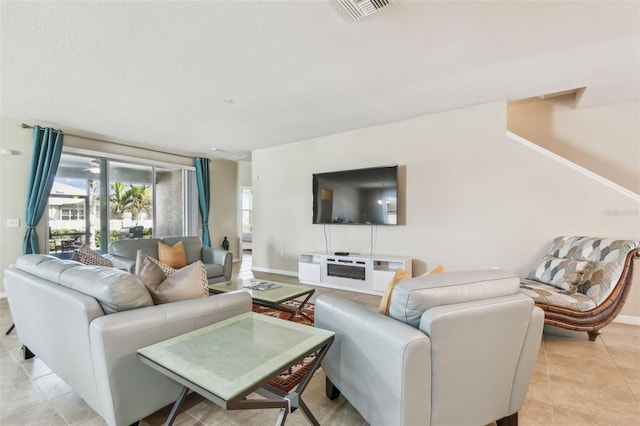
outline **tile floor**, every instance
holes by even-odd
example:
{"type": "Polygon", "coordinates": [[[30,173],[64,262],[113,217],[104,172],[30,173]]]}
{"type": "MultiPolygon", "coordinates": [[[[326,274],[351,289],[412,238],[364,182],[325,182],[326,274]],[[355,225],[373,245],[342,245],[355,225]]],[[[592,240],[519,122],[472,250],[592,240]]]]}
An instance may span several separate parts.
{"type": "MultiPolygon", "coordinates": [[[[621,425],[640,425],[640,327],[614,323],[606,328],[596,342],[588,342],[585,333],[573,333],[551,328],[545,330],[532,382],[519,419],[521,425],[621,425]]],[[[12,322],[6,299],[0,299],[0,424],[4,426],[33,425],[105,425],[104,421],[37,358],[25,362],[21,356],[20,343],[15,332],[5,337],[4,332],[12,322]]],[[[276,410],[255,410],[225,411],[197,395],[191,394],[176,421],[177,425],[255,425],[274,424],[276,416],[276,410]]],[[[305,392],[305,400],[322,425],[364,425],[364,421],[342,396],[336,401],[328,401],[324,395],[324,375],[318,372],[305,392]]],[[[296,278],[251,271],[250,255],[234,265],[234,276],[240,277],[253,275],[261,279],[297,283],[296,278]]],[[[373,309],[377,308],[380,297],[322,288],[317,288],[316,294],[335,292],[373,309]]],[[[169,410],[164,409],[140,421],[140,425],[161,425],[169,410]]],[[[287,417],[287,425],[309,425],[302,414],[298,410],[287,417]]]]}

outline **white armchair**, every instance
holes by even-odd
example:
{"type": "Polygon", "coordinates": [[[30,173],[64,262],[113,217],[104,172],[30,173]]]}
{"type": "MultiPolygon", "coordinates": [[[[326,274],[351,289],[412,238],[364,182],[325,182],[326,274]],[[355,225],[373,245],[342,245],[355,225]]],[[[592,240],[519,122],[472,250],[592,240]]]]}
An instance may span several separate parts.
{"type": "Polygon", "coordinates": [[[502,425],[517,425],[517,414],[524,402],[540,344],[544,319],[542,310],[534,306],[531,299],[519,293],[519,278],[505,271],[484,271],[451,272],[400,281],[391,294],[390,318],[335,295],[319,295],[316,304],[316,326],[336,332],[335,341],[321,364],[327,376],[327,396],[334,398],[341,393],[371,425],[483,425],[496,421],[502,425]]]}

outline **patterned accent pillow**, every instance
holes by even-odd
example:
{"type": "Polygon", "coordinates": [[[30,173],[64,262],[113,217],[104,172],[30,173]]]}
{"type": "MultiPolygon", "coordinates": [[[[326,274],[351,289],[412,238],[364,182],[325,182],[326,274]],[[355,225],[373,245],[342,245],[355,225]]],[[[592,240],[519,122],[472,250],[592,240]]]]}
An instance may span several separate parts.
{"type": "Polygon", "coordinates": [[[95,251],[91,249],[88,245],[84,245],[75,250],[72,259],[80,262],[86,265],[92,265],[113,267],[114,266],[112,262],[95,251]]]}
{"type": "MultiPolygon", "coordinates": [[[[199,261],[180,269],[176,269],[152,257],[145,254],[142,250],[138,250],[137,254],[135,274],[144,282],[154,299],[154,303],[158,303],[154,293],[156,288],[165,282],[167,278],[186,268],[198,268],[197,272],[199,280],[197,280],[202,286],[202,295],[209,296],[209,291],[207,273],[206,268],[203,262],[199,261]]],[[[193,277],[194,272],[189,275],[193,277]]]]}
{"type": "Polygon", "coordinates": [[[581,261],[557,257],[548,255],[542,258],[539,264],[532,269],[527,278],[553,286],[563,290],[569,293],[574,293],[578,289],[584,275],[589,269],[592,263],[588,261],[581,261]]]}

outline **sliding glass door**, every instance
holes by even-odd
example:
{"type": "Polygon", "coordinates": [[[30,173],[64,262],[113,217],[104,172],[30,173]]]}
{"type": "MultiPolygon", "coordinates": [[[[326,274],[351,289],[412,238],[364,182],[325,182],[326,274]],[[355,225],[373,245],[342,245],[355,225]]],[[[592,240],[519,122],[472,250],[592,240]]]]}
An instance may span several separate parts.
{"type": "Polygon", "coordinates": [[[154,225],[153,214],[153,167],[144,165],[137,165],[121,162],[109,161],[109,210],[110,216],[109,227],[111,231],[111,241],[134,238],[152,238],[154,225]]]}
{"type": "Polygon", "coordinates": [[[70,257],[66,254],[72,253],[74,249],[86,244],[96,248],[100,248],[100,212],[99,205],[101,197],[100,170],[104,161],[93,158],[71,156],[63,154],[61,158],[54,184],[49,198],[48,211],[48,252],[57,253],[63,257],[70,257]]]}
{"type": "Polygon", "coordinates": [[[70,257],[74,249],[86,244],[102,253],[107,252],[109,242],[122,239],[159,237],[185,235],[198,235],[197,189],[195,183],[195,172],[193,168],[183,166],[140,164],[119,160],[91,157],[63,152],[49,200],[48,215],[49,252],[62,257],[70,257]]]}

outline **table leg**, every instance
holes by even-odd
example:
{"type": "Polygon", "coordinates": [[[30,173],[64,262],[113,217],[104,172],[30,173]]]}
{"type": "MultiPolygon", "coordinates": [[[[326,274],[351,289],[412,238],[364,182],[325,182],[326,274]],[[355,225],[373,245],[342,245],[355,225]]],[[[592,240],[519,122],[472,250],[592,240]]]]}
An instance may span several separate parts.
{"type": "Polygon", "coordinates": [[[12,323],[12,324],[6,332],[5,335],[9,335],[13,330],[15,327],[15,323],[12,323]]]}
{"type": "Polygon", "coordinates": [[[177,414],[188,393],[189,389],[188,387],[184,386],[179,395],[173,406],[170,414],[165,423],[165,426],[171,426],[177,416],[177,414]]]}
{"type": "Polygon", "coordinates": [[[294,393],[297,394],[296,402],[296,406],[301,409],[302,413],[313,426],[321,426],[302,398],[302,394],[312,378],[315,372],[319,367],[330,346],[333,342],[333,338],[319,350],[316,359],[296,388],[294,393]]]}
{"type": "Polygon", "coordinates": [[[295,317],[296,313],[309,321],[313,322],[314,320],[302,312],[302,309],[309,300],[314,293],[316,289],[312,289],[305,299],[301,302],[299,307],[296,309],[289,309],[281,305],[274,307],[277,309],[287,312],[291,313],[290,317],[286,320],[291,320],[295,317]]]}
{"type": "Polygon", "coordinates": [[[288,410],[284,408],[281,408],[277,417],[275,425],[277,426],[281,426],[284,425],[288,412],[288,410]]]}
{"type": "Polygon", "coordinates": [[[299,407],[304,415],[310,423],[314,426],[320,426],[320,424],[302,399],[300,399],[299,402],[299,407]]]}

